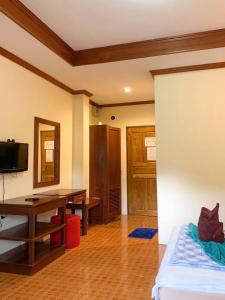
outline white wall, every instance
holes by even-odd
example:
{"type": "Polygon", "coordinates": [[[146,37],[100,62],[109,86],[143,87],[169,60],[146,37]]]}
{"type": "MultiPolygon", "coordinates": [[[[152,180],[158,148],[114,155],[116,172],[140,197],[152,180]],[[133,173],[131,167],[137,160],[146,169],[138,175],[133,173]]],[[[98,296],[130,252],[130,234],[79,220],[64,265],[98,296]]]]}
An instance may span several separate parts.
{"type": "Polygon", "coordinates": [[[212,209],[218,201],[220,204],[220,216],[222,221],[225,222],[225,92],[224,88],[225,84],[225,69],[201,71],[159,76],[155,76],[156,121],[157,143],[157,175],[159,230],[159,243],[167,243],[171,231],[174,226],[190,222],[197,222],[201,206],[206,206],[212,209]]]}
{"type": "Polygon", "coordinates": [[[110,125],[112,126],[121,128],[121,168],[122,172],[121,176],[122,190],[122,214],[127,215],[127,160],[126,137],[126,127],[130,126],[153,125],[155,124],[154,104],[147,104],[145,105],[124,106],[116,107],[102,108],[99,113],[99,120],[104,124],[110,125]],[[113,114],[117,118],[114,120],[110,119],[113,114]]]}
{"type": "Polygon", "coordinates": [[[89,125],[90,111],[89,98],[85,95],[74,95],[73,98],[73,188],[81,188],[87,190],[87,196],[89,193],[89,125]]]}
{"type": "Polygon", "coordinates": [[[97,125],[99,121],[99,115],[100,109],[95,107],[96,106],[90,105],[89,106],[89,124],[92,125],[97,125]]]}
{"type": "MultiPolygon", "coordinates": [[[[0,56],[0,140],[5,142],[7,138],[14,138],[18,142],[22,142],[29,143],[29,168],[27,172],[20,173],[17,175],[6,175],[6,180],[5,184],[6,192],[6,199],[23,195],[28,195],[41,190],[48,190],[57,188],[58,186],[47,187],[40,189],[33,189],[33,162],[34,118],[35,116],[58,122],[61,124],[61,162],[60,175],[61,187],[72,187],[72,96],[66,92],[45,80],[4,58],[0,56]]],[[[24,218],[18,218],[16,221],[9,217],[5,219],[3,229],[11,226],[17,222],[23,222],[24,218]]],[[[0,242],[0,252],[5,251],[12,244],[4,242],[0,242]]],[[[2,179],[0,175],[0,199],[2,199],[2,179]]]]}

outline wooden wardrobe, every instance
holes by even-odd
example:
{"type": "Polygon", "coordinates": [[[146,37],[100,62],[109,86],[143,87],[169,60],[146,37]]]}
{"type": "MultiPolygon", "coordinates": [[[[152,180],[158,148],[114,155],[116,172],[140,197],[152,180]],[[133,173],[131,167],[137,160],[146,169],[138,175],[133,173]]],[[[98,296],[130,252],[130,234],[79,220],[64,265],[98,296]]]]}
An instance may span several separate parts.
{"type": "Polygon", "coordinates": [[[110,221],[116,216],[121,215],[121,150],[120,129],[112,127],[105,125],[91,125],[90,130],[90,185],[89,189],[90,197],[100,197],[102,200],[102,220],[104,224],[110,221]]]}

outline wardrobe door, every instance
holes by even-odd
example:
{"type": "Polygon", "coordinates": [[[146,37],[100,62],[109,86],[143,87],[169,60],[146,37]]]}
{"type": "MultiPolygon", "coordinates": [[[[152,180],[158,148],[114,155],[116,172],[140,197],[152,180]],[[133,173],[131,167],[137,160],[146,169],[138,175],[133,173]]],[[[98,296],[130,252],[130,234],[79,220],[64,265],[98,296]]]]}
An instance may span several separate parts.
{"type": "Polygon", "coordinates": [[[108,127],[108,219],[110,219],[116,215],[122,214],[121,213],[121,148],[120,129],[118,128],[108,127]]]}
{"type": "Polygon", "coordinates": [[[100,197],[105,207],[106,206],[105,202],[107,201],[106,195],[107,177],[108,179],[107,166],[108,161],[107,152],[107,127],[103,125],[102,126],[96,125],[92,125],[90,128],[90,155],[89,164],[90,168],[89,173],[89,193],[90,197],[100,197]]]}

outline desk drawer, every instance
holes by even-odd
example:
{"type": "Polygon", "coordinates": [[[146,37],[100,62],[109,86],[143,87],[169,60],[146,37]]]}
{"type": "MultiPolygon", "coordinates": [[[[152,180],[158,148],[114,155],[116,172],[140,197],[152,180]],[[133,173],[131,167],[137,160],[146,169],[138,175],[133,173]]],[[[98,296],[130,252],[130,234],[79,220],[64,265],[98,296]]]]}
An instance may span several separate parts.
{"type": "Polygon", "coordinates": [[[85,200],[86,200],[86,193],[84,193],[77,195],[73,196],[73,202],[76,203],[81,202],[85,200]]]}

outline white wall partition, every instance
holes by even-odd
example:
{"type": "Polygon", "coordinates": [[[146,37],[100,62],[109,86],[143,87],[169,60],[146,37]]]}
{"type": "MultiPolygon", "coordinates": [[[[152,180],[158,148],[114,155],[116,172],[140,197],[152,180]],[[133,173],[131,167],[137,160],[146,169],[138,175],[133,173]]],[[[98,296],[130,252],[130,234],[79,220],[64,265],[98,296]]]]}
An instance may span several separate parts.
{"type": "Polygon", "coordinates": [[[225,222],[225,87],[225,69],[211,70],[156,76],[155,81],[156,119],[157,149],[157,175],[159,230],[159,243],[167,243],[170,234],[173,227],[182,224],[190,222],[197,222],[201,206],[206,206],[212,209],[218,201],[220,204],[220,216],[222,221],[225,222]]]}

